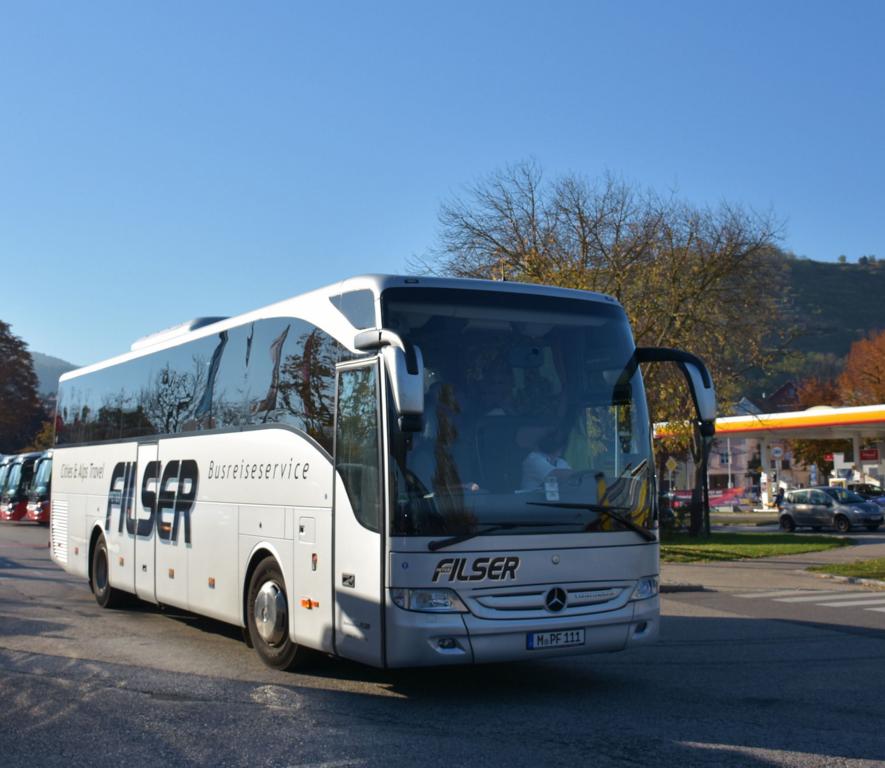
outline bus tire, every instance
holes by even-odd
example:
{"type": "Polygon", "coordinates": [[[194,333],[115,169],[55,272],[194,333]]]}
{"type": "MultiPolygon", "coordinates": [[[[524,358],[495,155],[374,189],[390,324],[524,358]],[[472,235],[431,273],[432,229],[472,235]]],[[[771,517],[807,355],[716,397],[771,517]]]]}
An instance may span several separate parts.
{"type": "Polygon", "coordinates": [[[99,606],[106,609],[112,609],[120,607],[124,602],[125,597],[124,593],[110,586],[109,577],[109,560],[106,542],[103,536],[99,536],[94,547],[92,557],[92,565],[90,575],[90,584],[92,591],[99,606]]]}
{"type": "Polygon", "coordinates": [[[248,632],[251,643],[264,663],[273,669],[284,670],[290,669],[295,665],[300,647],[290,639],[289,632],[289,604],[280,567],[273,557],[268,556],[258,564],[252,574],[249,585],[246,613],[248,632]]]}

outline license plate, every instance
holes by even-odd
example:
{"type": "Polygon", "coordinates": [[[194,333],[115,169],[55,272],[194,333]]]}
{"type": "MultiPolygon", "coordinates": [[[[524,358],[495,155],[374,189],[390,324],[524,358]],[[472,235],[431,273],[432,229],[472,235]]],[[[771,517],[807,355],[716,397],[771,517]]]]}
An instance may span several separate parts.
{"type": "Polygon", "coordinates": [[[528,633],[526,639],[526,646],[527,650],[533,650],[582,645],[585,643],[585,629],[576,629],[574,630],[569,630],[546,632],[540,632],[528,633]]]}

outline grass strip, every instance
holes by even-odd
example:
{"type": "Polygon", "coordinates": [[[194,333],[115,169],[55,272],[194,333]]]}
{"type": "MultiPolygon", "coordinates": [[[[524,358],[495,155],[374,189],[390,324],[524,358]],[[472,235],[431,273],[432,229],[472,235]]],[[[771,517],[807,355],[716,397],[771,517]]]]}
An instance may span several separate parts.
{"type": "Polygon", "coordinates": [[[863,560],[846,563],[833,564],[824,566],[817,566],[807,569],[811,571],[842,576],[859,578],[885,580],[885,558],[874,558],[876,559],[863,560]]]}
{"type": "Polygon", "coordinates": [[[843,538],[789,534],[747,533],[713,533],[709,537],[691,538],[686,534],[670,534],[664,537],[661,546],[661,561],[673,563],[714,562],[780,556],[828,550],[852,544],[849,540],[843,538]]]}

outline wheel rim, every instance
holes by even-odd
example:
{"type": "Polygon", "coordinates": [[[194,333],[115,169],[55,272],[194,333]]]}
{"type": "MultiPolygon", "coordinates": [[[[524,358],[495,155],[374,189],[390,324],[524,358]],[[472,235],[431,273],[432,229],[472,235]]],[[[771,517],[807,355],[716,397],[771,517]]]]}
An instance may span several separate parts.
{"type": "Polygon", "coordinates": [[[102,592],[106,589],[108,581],[108,576],[107,559],[103,550],[101,550],[97,559],[95,566],[95,582],[97,591],[102,592]]]}
{"type": "Polygon", "coordinates": [[[285,595],[277,583],[272,581],[268,581],[262,585],[256,596],[254,605],[253,616],[258,634],[265,643],[274,646],[279,645],[285,636],[287,628],[287,615],[285,595]]]}

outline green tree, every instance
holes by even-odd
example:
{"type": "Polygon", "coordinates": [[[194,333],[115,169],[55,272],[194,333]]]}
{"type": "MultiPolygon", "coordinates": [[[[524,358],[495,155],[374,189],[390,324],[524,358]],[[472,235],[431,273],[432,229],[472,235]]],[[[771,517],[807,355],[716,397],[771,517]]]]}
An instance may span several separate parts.
{"type": "Polygon", "coordinates": [[[43,421],[39,429],[29,444],[22,449],[26,451],[43,451],[53,447],[55,434],[54,424],[52,419],[48,419],[43,421]]]}
{"type": "Polygon", "coordinates": [[[25,343],[11,332],[10,325],[0,320],[0,453],[13,453],[21,450],[32,441],[45,418],[37,393],[37,380],[33,366],[33,361],[25,343]]]}

